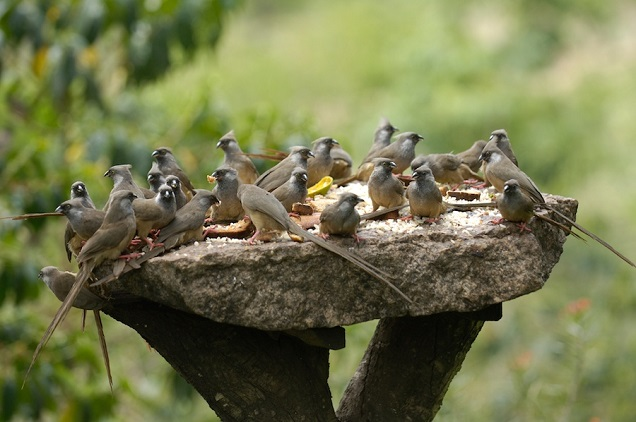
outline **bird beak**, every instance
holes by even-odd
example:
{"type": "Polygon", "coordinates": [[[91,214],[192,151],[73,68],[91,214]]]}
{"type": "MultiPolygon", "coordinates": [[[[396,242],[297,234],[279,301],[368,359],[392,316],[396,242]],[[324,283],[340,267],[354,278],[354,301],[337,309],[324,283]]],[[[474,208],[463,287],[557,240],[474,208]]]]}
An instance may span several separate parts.
{"type": "Polygon", "coordinates": [[[153,157],[155,157],[159,155],[159,151],[157,150],[156,150],[150,155],[153,157]]]}
{"type": "Polygon", "coordinates": [[[315,154],[313,152],[309,151],[308,154],[309,157],[315,157],[315,154]]]}
{"type": "Polygon", "coordinates": [[[308,178],[307,174],[302,174],[301,176],[301,180],[305,182],[307,182],[308,178]]]}
{"type": "Polygon", "coordinates": [[[222,141],[221,140],[217,142],[216,147],[216,148],[220,148],[222,144],[222,141]]]}
{"type": "Polygon", "coordinates": [[[478,158],[478,161],[482,162],[484,161],[484,157],[483,154],[480,154],[478,158]]]}
{"type": "Polygon", "coordinates": [[[55,209],[55,212],[60,213],[62,213],[62,207],[61,205],[59,206],[55,209]]]}
{"type": "Polygon", "coordinates": [[[332,143],[335,145],[339,145],[339,142],[337,140],[333,139],[332,138],[332,143]]]}
{"type": "Polygon", "coordinates": [[[108,177],[110,173],[110,170],[109,170],[105,172],[103,176],[104,177],[108,177]]]}
{"type": "Polygon", "coordinates": [[[397,167],[397,164],[395,162],[391,161],[390,163],[389,161],[389,165],[392,169],[393,168],[397,167]]]}

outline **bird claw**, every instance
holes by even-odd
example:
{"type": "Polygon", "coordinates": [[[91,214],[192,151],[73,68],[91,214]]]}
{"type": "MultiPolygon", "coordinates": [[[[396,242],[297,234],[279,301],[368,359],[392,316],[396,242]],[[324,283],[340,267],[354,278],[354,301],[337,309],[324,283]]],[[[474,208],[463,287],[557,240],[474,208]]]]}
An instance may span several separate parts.
{"type": "Polygon", "coordinates": [[[522,234],[525,232],[532,232],[532,231],[527,225],[525,222],[522,222],[517,224],[518,228],[519,226],[519,233],[522,234]]]}
{"type": "Polygon", "coordinates": [[[142,240],[138,238],[135,238],[130,241],[129,246],[135,247],[139,246],[142,242],[142,240]]]}
{"type": "Polygon", "coordinates": [[[120,255],[118,259],[124,260],[127,262],[133,259],[139,258],[139,257],[143,256],[143,254],[138,252],[132,252],[132,253],[120,255]]]}

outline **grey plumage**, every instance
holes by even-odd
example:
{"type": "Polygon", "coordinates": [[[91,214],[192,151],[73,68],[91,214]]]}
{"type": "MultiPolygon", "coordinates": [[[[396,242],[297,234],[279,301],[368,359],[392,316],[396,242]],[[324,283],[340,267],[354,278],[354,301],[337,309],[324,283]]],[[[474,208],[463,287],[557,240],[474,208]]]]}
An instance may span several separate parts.
{"type": "Polygon", "coordinates": [[[176,203],[174,194],[172,188],[164,184],[159,190],[155,198],[145,199],[138,199],[133,202],[133,207],[135,214],[137,234],[141,240],[146,242],[152,250],[153,245],[148,236],[152,229],[161,229],[167,225],[174,219],[176,211],[176,203]]]}
{"type": "Polygon", "coordinates": [[[270,192],[282,185],[288,180],[295,167],[300,167],[306,170],[307,168],[307,159],[314,156],[313,152],[309,148],[302,146],[297,146],[291,148],[288,156],[273,167],[265,172],[255,181],[254,185],[270,192]]]}
{"type": "Polygon", "coordinates": [[[241,183],[247,183],[251,184],[255,182],[259,175],[259,174],[254,164],[250,158],[243,153],[237,141],[233,129],[220,139],[216,145],[216,148],[221,148],[224,153],[224,160],[221,167],[235,169],[238,173],[238,178],[241,183]]]}
{"type": "Polygon", "coordinates": [[[175,198],[177,210],[183,207],[188,201],[188,199],[183,191],[181,187],[181,183],[178,177],[173,175],[166,176],[166,184],[172,188],[175,198]]]}
{"type": "Polygon", "coordinates": [[[496,145],[499,150],[514,163],[515,166],[519,167],[518,161],[512,149],[510,141],[507,133],[504,129],[500,129],[492,132],[490,136],[489,140],[486,146],[492,145],[492,144],[496,145]]]}
{"type": "Polygon", "coordinates": [[[332,148],[330,153],[333,159],[333,163],[332,168],[329,174],[334,180],[346,178],[351,176],[353,161],[351,157],[348,152],[339,145],[337,145],[332,148]]]}
{"type": "Polygon", "coordinates": [[[64,214],[68,220],[64,238],[64,242],[68,260],[70,261],[73,254],[77,255],[82,247],[82,243],[88,240],[97,230],[103,223],[105,212],[94,208],[85,206],[87,203],[84,198],[75,198],[66,201],[59,205],[55,211],[64,214]]]}
{"type": "Polygon", "coordinates": [[[441,214],[446,211],[446,206],[443,201],[442,196],[437,186],[431,169],[425,164],[416,169],[412,175],[414,181],[409,184],[406,195],[409,201],[410,210],[410,214],[414,216],[437,219],[441,214]]]}
{"type": "Polygon", "coordinates": [[[424,138],[415,132],[405,132],[396,136],[396,140],[389,145],[380,149],[373,154],[370,161],[373,162],[373,159],[382,157],[389,159],[395,163],[396,165],[392,172],[400,174],[409,167],[412,161],[415,157],[415,147],[419,141],[424,138]]]}
{"type": "Polygon", "coordinates": [[[386,147],[391,143],[391,139],[394,133],[395,133],[399,130],[396,126],[395,128],[386,117],[382,117],[376,130],[374,136],[373,144],[371,146],[366,156],[362,161],[362,163],[370,162],[373,158],[378,157],[377,152],[386,147]]]}
{"type": "Polygon", "coordinates": [[[307,186],[312,186],[319,182],[324,177],[329,175],[333,166],[333,158],[331,154],[332,147],[339,144],[335,139],[328,137],[321,137],[313,142],[314,147],[312,151],[314,156],[309,158],[307,162],[307,176],[308,174],[307,186]]]}
{"type": "Polygon", "coordinates": [[[104,177],[110,177],[113,181],[113,187],[109,195],[109,198],[103,210],[107,211],[114,196],[113,193],[120,191],[130,191],[138,198],[143,198],[145,197],[144,193],[134,180],[131,171],[132,166],[128,164],[121,165],[116,165],[111,167],[104,173],[104,177]]]}
{"type": "Polygon", "coordinates": [[[256,232],[248,242],[252,243],[263,231],[279,232],[283,231],[294,234],[309,240],[321,247],[345,259],[375,278],[384,282],[408,302],[413,303],[407,296],[388,279],[388,275],[363,259],[336,245],[306,231],[292,221],[282,204],[270,193],[254,185],[240,185],[238,193],[244,209],[256,228],[256,232]]]}
{"type": "Polygon", "coordinates": [[[386,158],[377,158],[373,160],[374,168],[368,182],[368,193],[373,205],[373,211],[376,211],[380,206],[389,208],[401,205],[405,202],[404,191],[404,185],[393,175],[392,171],[396,166],[395,162],[386,158]]]}
{"type": "Polygon", "coordinates": [[[275,189],[272,193],[281,203],[285,208],[287,212],[291,212],[294,203],[304,203],[308,192],[308,172],[300,167],[296,167],[293,171],[288,181],[279,187],[275,189]]]}
{"type": "Polygon", "coordinates": [[[464,151],[457,153],[457,155],[463,163],[467,165],[474,173],[478,172],[481,166],[481,161],[480,163],[479,157],[482,151],[486,144],[486,141],[482,140],[476,140],[470,148],[464,151]]]}
{"type": "Polygon", "coordinates": [[[157,162],[153,161],[150,169],[147,174],[147,181],[149,185],[151,190],[156,193],[158,192],[160,186],[166,183],[166,179],[162,172],[159,169],[157,162]]]}
{"type": "Polygon", "coordinates": [[[233,168],[220,168],[211,173],[215,179],[217,184],[212,191],[221,203],[212,206],[212,212],[211,217],[216,222],[235,222],[241,219],[245,214],[240,201],[237,195],[237,190],[241,183],[238,176],[238,171],[233,168]]]}
{"type": "Polygon", "coordinates": [[[352,192],[345,192],[339,196],[337,201],[325,207],[320,216],[320,223],[319,230],[322,235],[350,235],[356,237],[357,229],[361,219],[359,214],[355,206],[360,203],[365,201],[352,192]]]}
{"type": "Polygon", "coordinates": [[[170,148],[166,147],[159,147],[153,151],[152,156],[156,161],[160,170],[165,177],[173,175],[179,178],[184,193],[190,193],[194,194],[194,187],[188,177],[178,164],[176,159],[170,148]]]}
{"type": "Polygon", "coordinates": [[[134,213],[132,206],[132,202],[136,197],[131,191],[115,191],[109,199],[110,206],[107,211],[102,224],[92,237],[90,237],[78,255],[77,259],[79,270],[75,281],[42,338],[35,351],[27,373],[27,377],[41,350],[46,344],[57,327],[65,318],[76,299],[89,279],[94,268],[109,259],[116,259],[127,246],[134,236],[136,228],[134,213]]]}
{"type": "Polygon", "coordinates": [[[217,198],[211,191],[202,189],[196,189],[193,198],[183,207],[176,212],[175,217],[172,222],[162,229],[157,240],[158,243],[164,243],[165,248],[168,249],[180,244],[195,240],[203,240],[203,226],[207,212],[212,205],[218,202],[217,198]]]}

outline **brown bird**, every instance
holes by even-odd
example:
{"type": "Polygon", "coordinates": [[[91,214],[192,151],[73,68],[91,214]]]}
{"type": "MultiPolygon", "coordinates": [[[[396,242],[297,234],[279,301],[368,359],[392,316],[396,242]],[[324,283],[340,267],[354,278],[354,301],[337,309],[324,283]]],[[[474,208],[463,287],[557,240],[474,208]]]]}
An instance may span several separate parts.
{"type": "Polygon", "coordinates": [[[336,140],[329,137],[322,137],[317,139],[313,142],[314,146],[312,153],[315,155],[307,160],[307,176],[308,174],[307,186],[312,186],[319,182],[324,177],[329,175],[333,166],[333,158],[331,155],[331,151],[334,146],[339,144],[336,140]]]}
{"type": "Polygon", "coordinates": [[[454,185],[460,185],[468,178],[473,178],[479,180],[483,180],[479,175],[471,171],[467,165],[462,163],[460,158],[453,154],[448,153],[446,154],[440,154],[418,155],[411,163],[411,168],[413,171],[425,164],[429,167],[435,179],[438,183],[454,185]]]}
{"type": "MultiPolygon", "coordinates": [[[[76,274],[65,271],[61,271],[57,268],[53,266],[47,266],[42,268],[38,276],[49,288],[60,301],[64,301],[76,280],[76,274]]],[[[83,286],[79,293],[72,304],[73,307],[86,310],[100,310],[106,305],[107,301],[103,298],[90,291],[87,287],[83,286]]]]}
{"type": "Polygon", "coordinates": [[[577,238],[582,239],[577,233],[572,232],[570,228],[544,215],[538,213],[534,210],[537,206],[530,197],[521,192],[519,183],[516,179],[512,179],[505,182],[503,191],[496,199],[496,206],[504,219],[511,222],[518,223],[521,232],[531,230],[527,227],[527,223],[534,217],[540,219],[558,227],[568,234],[571,234],[577,238]]]}
{"type": "Polygon", "coordinates": [[[176,206],[178,210],[184,206],[188,201],[188,199],[183,191],[181,187],[181,183],[178,177],[173,175],[166,176],[166,184],[171,187],[175,196],[176,206]]]}
{"type": "Polygon", "coordinates": [[[517,190],[528,197],[535,205],[551,211],[582,232],[608,249],[631,266],[636,267],[634,263],[608,243],[567,216],[547,204],[534,182],[494,145],[489,142],[480,155],[480,160],[484,161],[484,176],[495,188],[500,193],[504,191],[505,184],[508,180],[515,179],[518,186],[517,190]]]}
{"type": "Polygon", "coordinates": [[[220,203],[212,205],[212,212],[211,216],[214,222],[235,222],[243,218],[245,214],[237,194],[240,183],[237,169],[223,167],[216,170],[212,173],[212,177],[216,180],[217,184],[212,191],[220,203]]]}
{"type": "Polygon", "coordinates": [[[386,117],[381,117],[379,124],[375,132],[374,137],[373,143],[367,154],[363,160],[362,163],[370,162],[373,158],[377,157],[376,153],[380,150],[387,146],[391,143],[391,139],[394,133],[400,130],[396,127],[394,127],[386,117]]]}
{"type": "Polygon", "coordinates": [[[479,157],[482,151],[486,144],[486,141],[482,140],[476,140],[470,148],[457,154],[461,161],[469,167],[471,171],[477,173],[481,167],[481,163],[479,157]]]}
{"type": "Polygon", "coordinates": [[[207,212],[212,205],[219,202],[217,197],[211,191],[202,189],[196,189],[193,198],[182,208],[178,210],[173,221],[161,230],[157,240],[158,243],[163,243],[166,250],[178,245],[186,243],[190,241],[200,241],[204,239],[204,231],[203,226],[207,212]]]}
{"type": "Polygon", "coordinates": [[[331,155],[333,159],[333,165],[331,170],[329,174],[334,180],[346,178],[351,176],[353,161],[351,157],[347,151],[343,149],[341,145],[335,145],[331,150],[331,155]]]}
{"type": "Polygon", "coordinates": [[[88,208],[96,208],[90,196],[86,186],[82,181],[75,181],[71,186],[71,199],[81,198],[84,206],[88,208]]]}
{"type": "Polygon", "coordinates": [[[270,193],[254,185],[240,185],[238,193],[244,209],[256,228],[255,234],[249,239],[248,243],[252,244],[257,237],[263,232],[288,232],[309,240],[321,247],[347,260],[375,278],[385,283],[409,303],[414,302],[388,279],[389,275],[349,251],[310,233],[304,230],[292,221],[281,203],[270,193]]]}
{"type": "Polygon", "coordinates": [[[113,194],[118,191],[130,191],[138,198],[145,198],[144,193],[134,180],[131,171],[132,166],[128,164],[118,165],[110,167],[104,174],[104,177],[112,178],[114,185],[109,195],[109,198],[103,210],[107,211],[114,196],[113,194]]]}
{"type": "Polygon", "coordinates": [[[265,190],[270,192],[282,185],[288,180],[293,170],[298,166],[304,169],[307,169],[307,162],[309,158],[315,156],[309,148],[301,146],[297,146],[291,148],[288,156],[273,167],[265,172],[253,183],[265,190]]]}
{"type": "Polygon", "coordinates": [[[136,229],[138,237],[147,244],[151,251],[155,245],[148,236],[152,229],[160,230],[169,224],[175,218],[176,208],[176,203],[174,193],[170,186],[164,185],[160,187],[155,198],[145,199],[145,198],[134,200],[133,206],[136,222],[136,229]]]}
{"type": "Polygon", "coordinates": [[[76,279],[70,290],[46,331],[35,351],[25,379],[28,375],[35,361],[41,350],[46,344],[57,327],[65,318],[75,300],[82,290],[90,277],[94,268],[107,260],[117,259],[135,235],[136,225],[132,202],[136,197],[131,191],[116,191],[109,200],[110,205],[102,224],[93,236],[89,238],[77,257],[79,269],[76,279]]]}
{"type": "MultiPolygon", "coordinates": [[[[92,309],[98,331],[98,335],[109,382],[111,389],[113,384],[108,352],[101,319],[100,310],[107,304],[106,300],[90,291],[87,287],[83,287],[71,305],[84,311],[92,309]]],[[[66,298],[76,280],[76,274],[69,272],[63,272],[53,266],[43,267],[38,276],[49,288],[62,303],[66,298]]]]}
{"type": "Polygon", "coordinates": [[[147,174],[147,180],[150,188],[154,193],[158,193],[159,187],[166,183],[166,179],[162,172],[160,171],[157,163],[153,161],[151,168],[147,174]]]}
{"type": "Polygon", "coordinates": [[[373,160],[374,168],[368,182],[368,193],[373,205],[373,211],[375,211],[381,206],[386,208],[390,208],[402,205],[405,201],[404,192],[404,185],[393,175],[392,171],[396,166],[395,162],[386,158],[377,158],[373,160]]]}
{"type": "Polygon", "coordinates": [[[337,201],[327,206],[320,215],[320,221],[319,232],[325,239],[330,235],[348,235],[354,237],[355,241],[359,241],[357,234],[357,229],[361,219],[359,213],[355,208],[357,204],[364,202],[364,200],[355,194],[350,192],[345,192],[339,196],[337,201]]]}
{"type": "Polygon", "coordinates": [[[283,205],[287,212],[291,212],[294,203],[304,203],[307,197],[308,191],[308,171],[307,171],[300,167],[296,167],[293,171],[288,181],[279,187],[275,189],[272,193],[281,203],[283,205]]]}
{"type": "Polygon", "coordinates": [[[342,178],[338,178],[335,183],[339,185],[345,185],[355,180],[366,182],[368,181],[374,167],[372,160],[377,157],[381,157],[378,152],[389,146],[394,133],[398,131],[397,127],[393,127],[387,119],[383,117],[380,121],[378,128],[376,130],[373,143],[369,151],[356,171],[354,175],[342,178]]]}
{"type": "Polygon", "coordinates": [[[494,144],[501,150],[503,154],[507,157],[518,167],[518,161],[512,149],[510,141],[507,133],[504,129],[500,129],[492,132],[490,136],[489,141],[486,145],[494,144]]]}
{"type": "Polygon", "coordinates": [[[518,167],[493,143],[489,142],[480,155],[480,160],[484,162],[484,178],[495,187],[498,192],[503,192],[504,184],[507,180],[513,179],[517,180],[522,191],[532,199],[534,203],[541,204],[546,203],[538,188],[532,180],[518,167]]]}
{"type": "MultiPolygon", "coordinates": [[[[81,199],[82,205],[86,208],[95,208],[94,204],[84,183],[80,181],[75,181],[71,187],[71,199],[81,199]]],[[[82,239],[76,239],[79,241],[74,243],[76,247],[75,253],[69,246],[69,243],[76,235],[69,220],[67,224],[65,231],[64,243],[67,254],[67,257],[70,263],[73,253],[77,254],[81,245],[81,240],[85,240],[88,238],[82,239]]],[[[94,233],[94,231],[90,234],[94,233]]]]}
{"type": "Polygon", "coordinates": [[[374,154],[373,158],[386,158],[394,162],[397,166],[393,169],[393,173],[400,174],[409,167],[415,156],[415,145],[424,138],[415,132],[405,132],[396,136],[396,141],[379,150],[374,154]]]}
{"type": "Polygon", "coordinates": [[[105,212],[94,208],[85,207],[86,201],[82,198],[75,198],[64,202],[57,207],[55,211],[63,214],[68,218],[67,226],[64,237],[64,242],[67,253],[67,258],[70,261],[72,255],[77,255],[80,251],[83,243],[93,236],[93,235],[102,224],[105,216],[105,212]]]}
{"type": "Polygon", "coordinates": [[[189,193],[194,194],[194,188],[188,177],[185,173],[179,166],[170,148],[165,147],[161,147],[154,150],[152,154],[158,165],[159,169],[165,177],[173,175],[179,178],[182,188],[187,195],[189,193]]]}
{"type": "Polygon", "coordinates": [[[225,155],[224,160],[221,167],[228,168],[233,168],[237,170],[238,174],[238,178],[241,183],[254,183],[259,176],[259,174],[254,164],[250,158],[243,153],[237,141],[233,129],[220,139],[216,145],[216,148],[221,148],[225,155]]]}
{"type": "Polygon", "coordinates": [[[410,183],[407,189],[406,195],[409,201],[410,210],[410,214],[414,216],[436,219],[448,209],[443,201],[442,196],[435,182],[432,170],[425,164],[416,169],[412,174],[414,182],[410,183]]]}

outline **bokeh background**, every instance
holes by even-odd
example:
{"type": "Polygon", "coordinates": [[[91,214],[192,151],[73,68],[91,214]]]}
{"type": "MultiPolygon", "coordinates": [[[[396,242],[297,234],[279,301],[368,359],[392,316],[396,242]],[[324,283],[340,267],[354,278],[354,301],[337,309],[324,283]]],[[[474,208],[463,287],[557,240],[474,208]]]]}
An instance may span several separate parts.
{"type": "MultiPolygon", "coordinates": [[[[427,139],[416,147],[419,153],[461,151],[499,127],[507,129],[522,167],[544,191],[576,198],[580,203],[577,220],[635,260],[636,100],[636,3],[626,0],[559,0],[466,2],[457,0],[316,2],[305,0],[198,1],[8,0],[0,3],[0,215],[50,211],[67,198],[72,181],[84,180],[97,204],[104,203],[111,186],[102,173],[113,164],[131,163],[139,183],[144,182],[154,147],[169,145],[199,187],[223,159],[214,146],[221,135],[234,128],[241,145],[252,152],[307,143],[320,136],[335,137],[359,162],[370,144],[379,118],[386,115],[399,129],[419,132],[427,139]]],[[[636,290],[634,271],[597,244],[569,239],[561,260],[543,290],[505,304],[503,321],[487,323],[450,388],[437,419],[441,421],[631,421],[636,413],[636,369],[632,361],[636,348],[636,290]]],[[[79,311],[73,311],[45,349],[24,388],[20,388],[33,351],[59,303],[36,276],[46,264],[76,270],[64,257],[62,242],[65,220],[51,218],[22,222],[0,221],[0,420],[210,420],[211,409],[134,331],[106,317],[104,321],[115,381],[114,393],[110,394],[92,322],[82,334],[79,311]]],[[[336,405],[376,325],[370,322],[347,328],[347,349],[332,353],[330,383],[336,405]]]]}

